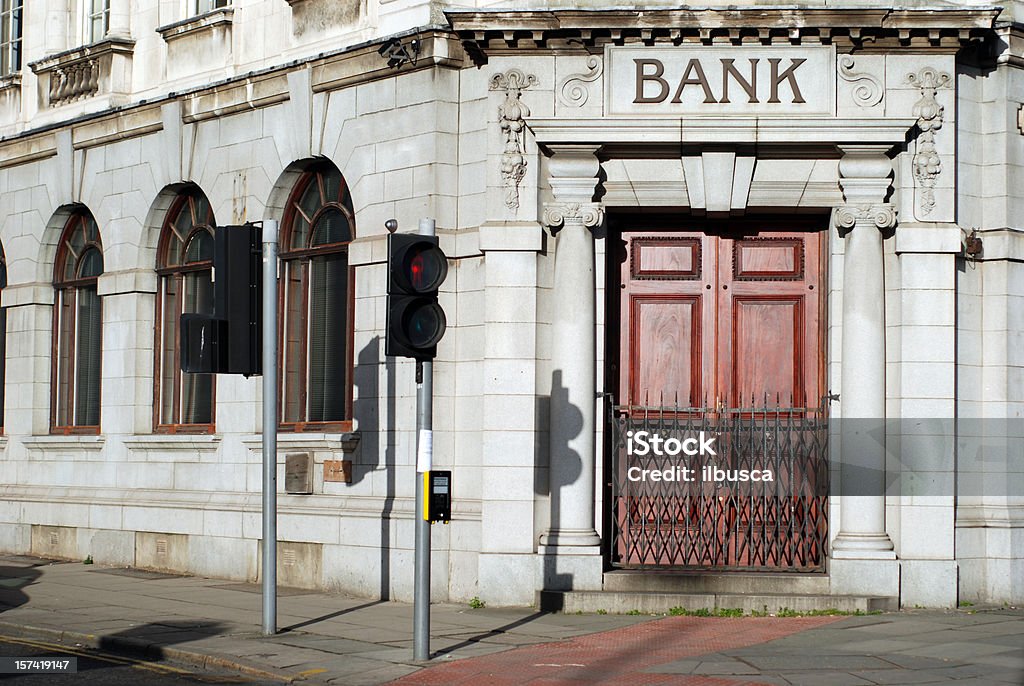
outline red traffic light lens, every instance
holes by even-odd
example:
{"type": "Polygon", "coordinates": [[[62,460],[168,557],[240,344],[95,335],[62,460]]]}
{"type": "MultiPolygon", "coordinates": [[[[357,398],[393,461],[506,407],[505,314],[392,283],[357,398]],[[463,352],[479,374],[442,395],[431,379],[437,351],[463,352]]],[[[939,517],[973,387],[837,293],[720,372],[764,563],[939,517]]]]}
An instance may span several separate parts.
{"type": "Polygon", "coordinates": [[[416,292],[423,293],[437,290],[443,282],[447,273],[447,259],[438,247],[430,244],[416,247],[408,256],[408,276],[412,290],[416,292]]]}

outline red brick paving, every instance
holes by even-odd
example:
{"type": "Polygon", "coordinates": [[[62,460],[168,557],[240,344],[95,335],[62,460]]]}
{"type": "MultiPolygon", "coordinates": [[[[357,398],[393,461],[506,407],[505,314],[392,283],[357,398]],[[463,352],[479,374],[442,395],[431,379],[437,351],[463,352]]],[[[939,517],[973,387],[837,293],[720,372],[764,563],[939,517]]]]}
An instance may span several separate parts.
{"type": "Polygon", "coordinates": [[[485,684],[489,686],[584,686],[595,683],[628,686],[753,686],[761,682],[754,680],[743,681],[744,677],[719,678],[705,676],[646,673],[642,670],[681,659],[745,647],[778,639],[802,631],[838,621],[839,617],[761,618],[727,618],[669,617],[633,626],[553,643],[540,644],[430,667],[393,682],[402,685],[430,685],[485,684]]]}

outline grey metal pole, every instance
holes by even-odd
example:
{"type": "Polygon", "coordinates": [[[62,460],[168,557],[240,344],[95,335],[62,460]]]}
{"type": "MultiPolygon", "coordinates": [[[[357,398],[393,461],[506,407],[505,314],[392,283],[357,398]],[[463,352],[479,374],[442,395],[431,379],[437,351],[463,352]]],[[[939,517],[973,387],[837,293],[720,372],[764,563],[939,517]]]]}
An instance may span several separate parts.
{"type": "MultiPolygon", "coordinates": [[[[422,366],[422,378],[417,385],[417,468],[415,528],[414,631],[414,660],[430,660],[430,569],[431,537],[430,522],[423,518],[425,497],[424,473],[432,470],[432,361],[423,361],[422,366]]],[[[436,233],[434,219],[420,219],[418,234],[432,236],[436,233]]]]}
{"type": "Polygon", "coordinates": [[[276,588],[277,532],[277,417],[278,399],[277,370],[278,366],[277,303],[278,222],[274,220],[264,220],[262,230],[262,265],[263,269],[262,336],[263,417],[262,424],[263,486],[262,514],[263,528],[262,575],[262,634],[267,636],[276,634],[277,604],[276,588]]]}

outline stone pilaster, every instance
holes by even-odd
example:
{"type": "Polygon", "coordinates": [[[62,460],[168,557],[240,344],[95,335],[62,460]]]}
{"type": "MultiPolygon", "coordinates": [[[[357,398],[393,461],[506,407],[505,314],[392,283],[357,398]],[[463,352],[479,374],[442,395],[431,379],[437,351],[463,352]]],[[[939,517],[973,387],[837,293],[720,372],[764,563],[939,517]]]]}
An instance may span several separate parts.
{"type": "Polygon", "coordinates": [[[551,504],[550,528],[541,538],[544,561],[543,579],[545,588],[599,588],[601,583],[600,540],[595,528],[595,479],[596,457],[595,424],[595,376],[596,352],[595,327],[594,239],[590,231],[603,222],[603,207],[593,201],[600,164],[596,156],[598,145],[560,145],[551,147],[552,155],[548,167],[554,201],[545,207],[543,223],[557,235],[555,251],[551,369],[550,430],[550,472],[549,481],[551,504]]]}

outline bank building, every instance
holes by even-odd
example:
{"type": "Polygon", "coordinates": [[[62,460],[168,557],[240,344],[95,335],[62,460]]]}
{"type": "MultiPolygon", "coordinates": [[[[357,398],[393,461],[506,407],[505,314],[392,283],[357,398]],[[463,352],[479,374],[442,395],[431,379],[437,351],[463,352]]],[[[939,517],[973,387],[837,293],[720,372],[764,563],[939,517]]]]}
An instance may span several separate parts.
{"type": "Polygon", "coordinates": [[[420,0],[1,0],[0,11],[0,220],[3,383],[0,467],[0,551],[251,581],[260,573],[261,378],[180,372],[180,314],[209,311],[216,227],[270,219],[280,221],[279,583],[378,598],[411,600],[416,458],[414,362],[384,355],[387,219],[407,233],[431,217],[450,265],[440,298],[449,323],[434,364],[434,463],[453,472],[453,521],[433,527],[433,600],[613,611],[612,592],[628,594],[620,609],[662,610],[653,591],[698,594],[701,608],[757,596],[756,605],[858,609],[1024,602],[1024,452],[1024,126],[1024,5],[945,2],[734,3],[708,6],[420,0]],[[635,455],[626,449],[630,430],[683,441],[699,434],[715,455],[635,455]],[[773,470],[773,482],[634,480],[629,474],[682,473],[773,470]]]}

